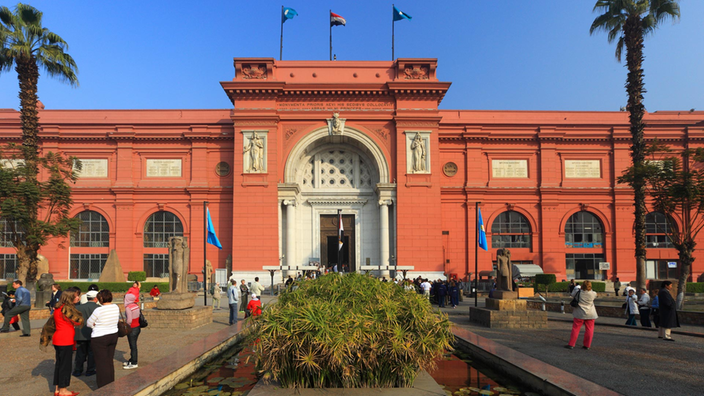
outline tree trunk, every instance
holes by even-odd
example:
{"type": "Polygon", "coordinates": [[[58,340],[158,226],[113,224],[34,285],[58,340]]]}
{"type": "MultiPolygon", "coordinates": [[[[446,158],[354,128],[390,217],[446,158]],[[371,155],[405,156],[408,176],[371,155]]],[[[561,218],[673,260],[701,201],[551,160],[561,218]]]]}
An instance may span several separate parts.
{"type": "Polygon", "coordinates": [[[626,57],[628,72],[626,87],[628,98],[628,106],[631,133],[632,137],[632,150],[631,154],[633,166],[635,171],[631,186],[634,190],[635,242],[636,274],[636,287],[639,291],[646,286],[645,262],[646,258],[646,243],[645,222],[646,208],[645,201],[646,195],[643,169],[645,157],[645,148],[643,115],[645,111],[643,103],[643,95],[644,89],[642,64],[643,60],[643,31],[640,15],[630,15],[624,25],[624,33],[627,52],[626,57]]]}
{"type": "Polygon", "coordinates": [[[17,278],[21,280],[30,293],[32,301],[35,301],[36,297],[36,292],[37,270],[38,262],[37,258],[38,252],[38,248],[33,250],[34,249],[21,244],[16,246],[17,256],[17,278]]]}
{"type": "Polygon", "coordinates": [[[677,297],[676,301],[678,310],[682,310],[684,306],[684,299],[686,291],[686,284],[691,271],[691,266],[694,260],[693,253],[697,243],[690,239],[683,244],[679,253],[681,268],[677,289],[677,297]]]}
{"type": "Polygon", "coordinates": [[[31,174],[38,174],[38,167],[37,163],[39,140],[38,136],[39,120],[37,108],[38,97],[37,92],[39,73],[36,59],[32,56],[24,56],[16,59],[16,71],[18,76],[20,92],[20,115],[23,135],[22,136],[22,142],[24,158],[27,166],[32,168],[31,174]]]}

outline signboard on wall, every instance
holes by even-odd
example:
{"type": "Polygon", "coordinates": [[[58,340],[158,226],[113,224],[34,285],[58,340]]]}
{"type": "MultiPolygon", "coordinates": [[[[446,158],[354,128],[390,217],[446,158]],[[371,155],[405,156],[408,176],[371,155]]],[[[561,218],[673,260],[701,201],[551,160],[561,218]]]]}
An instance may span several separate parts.
{"type": "Polygon", "coordinates": [[[600,160],[565,160],[565,178],[601,178],[600,165],[600,160]]]}
{"type": "Polygon", "coordinates": [[[677,262],[668,262],[667,265],[668,263],[668,268],[677,268],[677,262]]]}
{"type": "Polygon", "coordinates": [[[181,159],[147,159],[147,177],[181,177],[181,159]]]}
{"type": "Polygon", "coordinates": [[[599,270],[610,270],[610,262],[599,262],[599,270]]]}
{"type": "Polygon", "coordinates": [[[528,176],[527,160],[505,160],[492,160],[492,178],[527,178],[528,176]]]}
{"type": "Polygon", "coordinates": [[[78,175],[82,178],[108,178],[108,159],[81,159],[82,168],[78,175]]]}

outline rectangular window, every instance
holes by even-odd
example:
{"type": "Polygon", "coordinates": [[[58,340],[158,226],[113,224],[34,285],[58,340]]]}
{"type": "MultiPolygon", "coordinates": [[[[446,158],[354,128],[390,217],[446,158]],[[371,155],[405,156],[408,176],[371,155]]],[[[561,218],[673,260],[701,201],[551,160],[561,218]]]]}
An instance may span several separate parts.
{"type": "Polygon", "coordinates": [[[70,254],[70,279],[90,279],[95,280],[99,279],[109,254],[70,254]]]}
{"type": "Polygon", "coordinates": [[[599,270],[599,263],[604,261],[604,254],[586,254],[566,254],[566,273],[567,279],[594,280],[606,280],[606,270],[599,270]]]}
{"type": "Polygon", "coordinates": [[[169,259],[168,254],[144,254],[144,269],[147,277],[157,277],[164,278],[169,276],[169,259]]]}
{"type": "Polygon", "coordinates": [[[0,278],[8,280],[14,280],[17,276],[16,272],[17,266],[17,259],[15,254],[0,254],[0,278]]]}

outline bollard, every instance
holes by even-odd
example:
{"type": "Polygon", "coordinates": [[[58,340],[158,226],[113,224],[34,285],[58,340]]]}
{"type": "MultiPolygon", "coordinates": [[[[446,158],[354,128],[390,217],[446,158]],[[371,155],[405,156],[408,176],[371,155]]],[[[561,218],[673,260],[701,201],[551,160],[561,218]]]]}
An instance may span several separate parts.
{"type": "Polygon", "coordinates": [[[565,314],[564,303],[564,301],[561,301],[561,313],[564,314],[565,314]]]}
{"type": "Polygon", "coordinates": [[[544,302],[542,304],[542,311],[546,311],[546,306],[544,302]]]}

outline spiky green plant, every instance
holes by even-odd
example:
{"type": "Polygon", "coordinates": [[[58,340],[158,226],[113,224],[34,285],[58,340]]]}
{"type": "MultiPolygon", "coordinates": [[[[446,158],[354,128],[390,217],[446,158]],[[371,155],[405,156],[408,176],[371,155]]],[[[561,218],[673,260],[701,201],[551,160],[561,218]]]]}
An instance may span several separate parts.
{"type": "Polygon", "coordinates": [[[303,282],[297,290],[283,293],[275,304],[267,308],[260,317],[250,321],[249,336],[254,342],[255,355],[265,378],[274,378],[287,388],[323,387],[328,388],[381,387],[410,387],[421,369],[434,370],[436,358],[451,347],[453,337],[447,315],[434,311],[426,300],[416,293],[407,291],[392,283],[383,283],[367,275],[353,273],[345,275],[329,274],[316,280],[303,282]]]}

